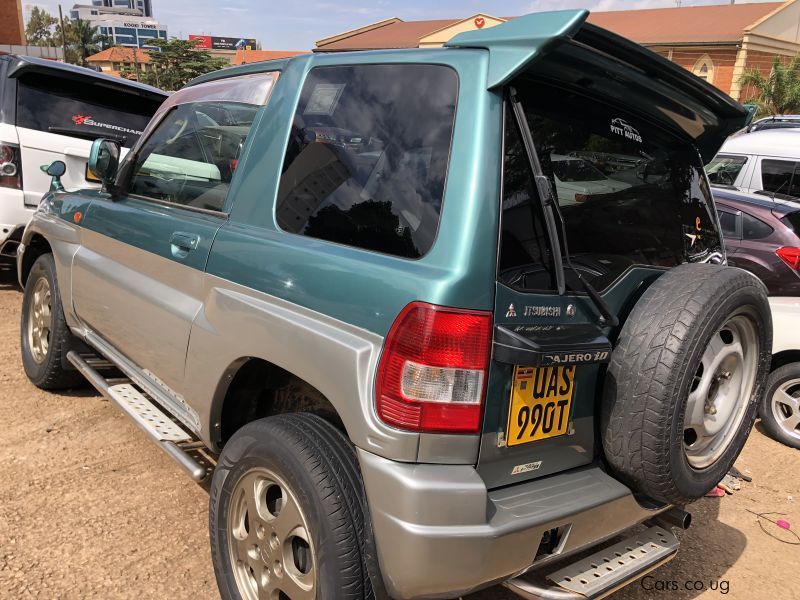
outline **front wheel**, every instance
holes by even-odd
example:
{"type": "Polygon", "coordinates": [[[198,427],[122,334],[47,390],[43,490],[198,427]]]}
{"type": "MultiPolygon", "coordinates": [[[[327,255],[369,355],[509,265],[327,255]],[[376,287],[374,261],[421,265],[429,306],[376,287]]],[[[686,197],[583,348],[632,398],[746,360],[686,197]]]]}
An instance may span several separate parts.
{"type": "Polygon", "coordinates": [[[365,535],[363,490],[354,453],[349,441],[337,430],[319,417],[304,413],[274,416],[249,423],[237,432],[224,447],[212,480],[209,523],[213,564],[221,596],[225,599],[307,599],[358,600],[373,597],[366,568],[364,539],[365,535]]]}
{"type": "Polygon", "coordinates": [[[800,449],[800,362],[785,365],[777,369],[770,375],[767,385],[767,392],[759,409],[762,425],[772,438],[794,448],[800,449]]]}
{"type": "Polygon", "coordinates": [[[23,367],[30,381],[40,389],[53,390],[75,387],[85,382],[83,376],[74,369],[66,368],[66,354],[69,350],[73,341],[73,337],[64,317],[54,262],[52,254],[44,254],[37,259],[32,267],[25,284],[21,317],[21,347],[23,367]]]}

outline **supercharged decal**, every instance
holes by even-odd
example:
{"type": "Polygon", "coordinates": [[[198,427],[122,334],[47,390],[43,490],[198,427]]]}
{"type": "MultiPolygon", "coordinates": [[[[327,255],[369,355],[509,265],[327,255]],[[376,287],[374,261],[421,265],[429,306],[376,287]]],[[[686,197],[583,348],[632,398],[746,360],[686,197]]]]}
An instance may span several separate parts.
{"type": "Polygon", "coordinates": [[[141,131],[121,126],[102,122],[94,120],[90,115],[82,115],[73,115],[71,118],[75,125],[82,125],[108,129],[119,132],[133,134],[139,136],[141,136],[143,132],[141,131]]]}

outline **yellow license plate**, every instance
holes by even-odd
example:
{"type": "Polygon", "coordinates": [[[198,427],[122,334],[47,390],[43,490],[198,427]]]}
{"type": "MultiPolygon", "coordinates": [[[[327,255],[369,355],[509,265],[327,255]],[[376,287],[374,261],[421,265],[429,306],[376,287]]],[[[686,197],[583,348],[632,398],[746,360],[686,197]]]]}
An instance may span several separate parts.
{"type": "Polygon", "coordinates": [[[550,438],[566,434],[569,426],[571,403],[574,391],[574,377],[576,366],[534,367],[515,366],[506,435],[507,447],[550,438]]]}

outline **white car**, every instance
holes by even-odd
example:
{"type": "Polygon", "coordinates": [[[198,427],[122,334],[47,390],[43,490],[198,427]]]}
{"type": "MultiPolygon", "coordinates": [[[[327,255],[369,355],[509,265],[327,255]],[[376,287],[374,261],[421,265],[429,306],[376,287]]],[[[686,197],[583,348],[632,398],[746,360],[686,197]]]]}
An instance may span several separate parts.
{"type": "Polygon", "coordinates": [[[561,207],[586,201],[592,196],[618,192],[630,188],[631,184],[609,178],[589,162],[581,158],[562,155],[552,154],[550,158],[555,181],[558,199],[561,207]]]}
{"type": "Polygon", "coordinates": [[[755,131],[744,135],[737,135],[729,138],[712,161],[705,167],[711,184],[731,187],[747,192],[766,192],[781,196],[800,197],[800,128],[755,131]]]}
{"type": "Polygon", "coordinates": [[[120,140],[124,152],[136,142],[152,116],[167,96],[166,92],[133,81],[101,74],[84,68],[26,56],[0,55],[0,261],[13,262],[22,232],[50,184],[50,177],[39,168],[60,159],[68,166],[62,181],[67,189],[99,187],[99,183],[89,180],[86,168],[92,141],[100,137],[120,140]]]}

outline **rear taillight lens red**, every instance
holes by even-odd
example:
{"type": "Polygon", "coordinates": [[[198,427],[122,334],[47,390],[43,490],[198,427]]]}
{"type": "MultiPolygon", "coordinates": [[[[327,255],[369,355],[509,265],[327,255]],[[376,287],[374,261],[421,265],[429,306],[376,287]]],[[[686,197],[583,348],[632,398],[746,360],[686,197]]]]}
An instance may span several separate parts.
{"type": "Polygon", "coordinates": [[[473,311],[437,306],[420,302],[412,302],[400,313],[387,336],[377,373],[376,390],[376,406],[379,417],[386,423],[405,430],[428,432],[478,433],[480,429],[491,348],[492,313],[487,311],[473,311]]]}
{"type": "Polygon", "coordinates": [[[0,144],[0,186],[18,189],[22,189],[22,171],[19,146],[7,144],[0,144]]]}
{"type": "Polygon", "coordinates": [[[775,251],[777,255],[790,267],[795,270],[800,271],[800,248],[794,247],[782,247],[775,251]]]}

